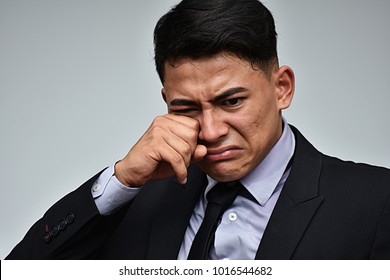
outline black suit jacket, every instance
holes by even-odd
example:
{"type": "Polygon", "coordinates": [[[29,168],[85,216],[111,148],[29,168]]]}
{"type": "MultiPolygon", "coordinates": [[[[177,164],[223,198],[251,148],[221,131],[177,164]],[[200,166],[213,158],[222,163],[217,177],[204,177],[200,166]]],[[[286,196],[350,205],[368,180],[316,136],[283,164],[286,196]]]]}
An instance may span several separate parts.
{"type": "MultiPolygon", "coordinates": [[[[290,174],[285,184],[265,231],[255,259],[390,259],[390,173],[388,169],[347,162],[321,154],[292,126],[296,141],[296,146],[290,174]]],[[[176,259],[190,218],[195,205],[207,184],[206,175],[195,166],[190,166],[187,185],[182,186],[173,178],[151,182],[145,185],[133,201],[111,216],[100,216],[91,195],[90,189],[98,174],[79,188],[62,199],[50,208],[45,214],[29,231],[24,238],[9,255],[8,259],[146,259],[176,259]]]]}

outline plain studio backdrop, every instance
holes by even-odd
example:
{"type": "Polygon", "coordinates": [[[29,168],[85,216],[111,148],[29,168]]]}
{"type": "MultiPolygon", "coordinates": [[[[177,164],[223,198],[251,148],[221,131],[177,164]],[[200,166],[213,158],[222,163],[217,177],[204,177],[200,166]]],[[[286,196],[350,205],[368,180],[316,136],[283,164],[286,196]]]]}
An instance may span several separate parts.
{"type": "MultiPolygon", "coordinates": [[[[160,94],[161,85],[154,68],[152,32],[157,19],[178,1],[171,0],[159,1],[129,0],[104,1],[100,0],[0,0],[0,175],[1,181],[0,210],[0,258],[4,258],[23,237],[29,228],[53,203],[101,170],[124,156],[149,125],[155,116],[167,112],[160,94]]],[[[296,126],[322,152],[345,159],[390,167],[389,93],[390,35],[388,28],[390,24],[390,2],[386,0],[360,1],[266,0],[265,3],[274,14],[279,36],[278,50],[281,64],[292,66],[296,75],[296,89],[293,104],[284,114],[288,121],[296,126]]]]}

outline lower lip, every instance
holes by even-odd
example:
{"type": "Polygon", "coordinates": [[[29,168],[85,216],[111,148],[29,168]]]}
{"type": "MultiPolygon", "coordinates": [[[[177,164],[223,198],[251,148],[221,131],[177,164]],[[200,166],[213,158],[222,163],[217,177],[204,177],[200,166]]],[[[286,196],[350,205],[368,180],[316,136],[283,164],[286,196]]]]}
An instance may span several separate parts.
{"type": "Polygon", "coordinates": [[[206,154],[206,156],[204,158],[205,160],[210,161],[215,161],[228,160],[233,158],[240,154],[242,150],[240,149],[230,149],[220,153],[212,154],[206,154]]]}

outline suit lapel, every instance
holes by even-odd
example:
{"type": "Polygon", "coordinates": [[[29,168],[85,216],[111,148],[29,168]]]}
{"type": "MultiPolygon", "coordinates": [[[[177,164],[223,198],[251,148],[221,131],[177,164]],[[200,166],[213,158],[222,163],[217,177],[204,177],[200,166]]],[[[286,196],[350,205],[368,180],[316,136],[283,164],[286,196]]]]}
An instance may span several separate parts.
{"type": "Polygon", "coordinates": [[[295,135],[296,141],[296,146],[290,174],[284,186],[280,196],[266,228],[255,259],[289,259],[293,257],[294,252],[298,245],[302,237],[324,198],[318,195],[318,183],[320,175],[322,163],[322,155],[293,127],[291,127],[295,135]]]}
{"type": "Polygon", "coordinates": [[[149,246],[147,255],[147,259],[176,259],[180,249],[189,221],[199,197],[203,192],[207,184],[207,178],[204,173],[196,168],[191,168],[196,170],[189,176],[187,185],[182,186],[175,179],[171,182],[175,185],[163,195],[164,199],[159,207],[160,211],[158,212],[153,221],[153,226],[151,232],[149,246]]]}

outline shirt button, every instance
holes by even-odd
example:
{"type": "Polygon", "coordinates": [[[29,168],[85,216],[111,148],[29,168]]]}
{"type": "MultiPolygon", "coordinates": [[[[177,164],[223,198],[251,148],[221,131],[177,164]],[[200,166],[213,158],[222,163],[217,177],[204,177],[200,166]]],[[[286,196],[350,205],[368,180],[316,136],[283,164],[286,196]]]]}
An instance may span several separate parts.
{"type": "Polygon", "coordinates": [[[229,220],[233,222],[237,220],[237,214],[235,213],[229,213],[229,220]]]}
{"type": "Polygon", "coordinates": [[[94,184],[92,188],[93,193],[94,192],[97,192],[101,187],[101,185],[99,184],[94,184]]]}

